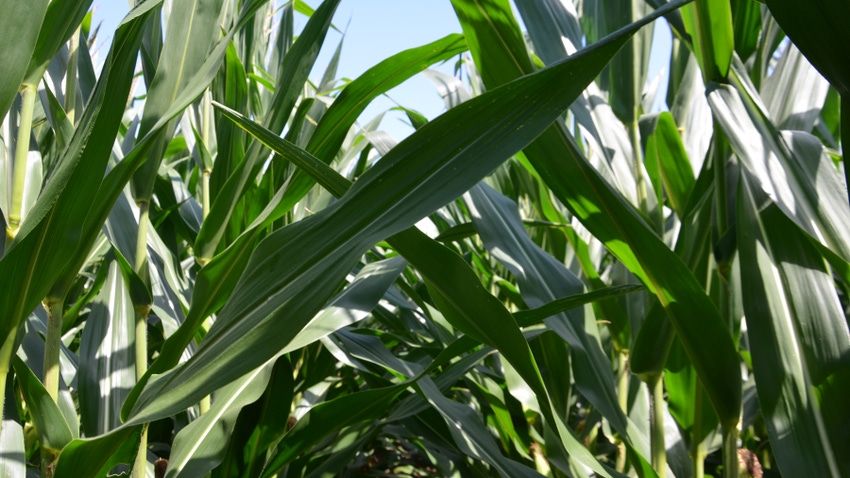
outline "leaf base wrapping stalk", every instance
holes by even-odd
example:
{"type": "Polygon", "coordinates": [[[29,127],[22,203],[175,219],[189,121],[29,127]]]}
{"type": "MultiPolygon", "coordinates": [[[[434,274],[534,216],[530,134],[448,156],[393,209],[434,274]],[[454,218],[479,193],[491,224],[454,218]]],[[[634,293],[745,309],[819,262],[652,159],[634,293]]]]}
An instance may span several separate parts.
{"type": "MultiPolygon", "coordinates": [[[[617,355],[617,386],[618,402],[621,409],[626,416],[628,416],[628,405],[629,383],[630,374],[628,368],[628,352],[619,352],[617,355]]],[[[627,452],[626,447],[621,438],[617,437],[617,443],[618,453],[616,461],[615,468],[618,472],[624,472],[626,468],[627,456],[627,452]]]]}
{"type": "Polygon", "coordinates": [[[731,427],[728,429],[723,430],[723,478],[738,478],[739,465],[737,441],[738,435],[738,431],[736,427],[731,427]]]}
{"type": "Polygon", "coordinates": [[[651,407],[650,411],[651,431],[651,463],[660,478],[665,478],[667,465],[664,431],[664,409],[663,382],[660,375],[656,375],[647,382],[651,392],[651,407]]]}
{"type": "MultiPolygon", "coordinates": [[[[140,381],[148,369],[147,356],[147,330],[146,323],[150,306],[134,304],[135,312],[135,346],[136,380],[140,381]]],[[[138,202],[140,210],[135,262],[135,271],[141,277],[143,281],[148,282],[147,232],[149,221],[149,200],[143,200],[138,202]]],[[[139,449],[133,468],[133,477],[142,478],[146,477],[147,433],[147,426],[145,426],[141,434],[139,449]]]]}
{"type": "Polygon", "coordinates": [[[45,346],[43,370],[44,384],[45,388],[53,401],[58,403],[60,370],[59,365],[60,344],[64,301],[60,299],[48,297],[44,301],[43,306],[47,312],[48,320],[47,333],[45,339],[45,346]]]}
{"type": "Polygon", "coordinates": [[[703,478],[704,474],[704,462],[706,455],[705,446],[701,434],[702,427],[703,401],[703,393],[701,382],[697,378],[697,384],[695,388],[696,392],[694,396],[694,420],[691,437],[691,454],[694,470],[694,478],[703,478]]]}
{"type": "Polygon", "coordinates": [[[141,433],[139,449],[133,467],[132,478],[146,478],[147,460],[147,439],[148,427],[145,423],[141,433]]]}
{"type": "Polygon", "coordinates": [[[22,103],[16,150],[14,162],[12,193],[8,218],[7,233],[7,241],[15,238],[22,222],[23,197],[26,181],[27,165],[34,108],[37,92],[36,85],[24,85],[21,92],[22,103]]]}

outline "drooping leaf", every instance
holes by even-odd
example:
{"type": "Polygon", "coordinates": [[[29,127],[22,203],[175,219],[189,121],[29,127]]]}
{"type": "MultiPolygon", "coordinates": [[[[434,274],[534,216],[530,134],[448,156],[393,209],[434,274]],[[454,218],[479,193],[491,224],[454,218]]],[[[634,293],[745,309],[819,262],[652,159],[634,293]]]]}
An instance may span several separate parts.
{"type": "Polygon", "coordinates": [[[232,436],[236,420],[242,408],[260,397],[264,391],[270,377],[273,361],[243,376],[214,393],[210,409],[200,417],[185,427],[175,436],[169,459],[166,477],[193,477],[202,476],[218,466],[232,436]]]}
{"type": "MultiPolygon", "coordinates": [[[[523,150],[531,163],[553,192],[612,253],[656,295],[663,305],[699,374],[724,427],[731,429],[738,423],[741,407],[741,385],[738,377],[739,361],[732,338],[719,312],[686,266],[652,231],[644,220],[600,175],[588,162],[563,124],[556,124],[523,150]]],[[[509,80],[530,72],[530,64],[519,60],[526,56],[524,44],[507,45],[500,40],[486,43],[477,43],[467,36],[470,49],[477,64],[493,63],[489,70],[493,77],[484,76],[485,83],[492,88],[509,80]]],[[[460,19],[465,29],[511,29],[509,11],[498,10],[488,16],[481,15],[485,10],[457,2],[454,7],[461,12],[460,19]]],[[[670,2],[665,8],[681,6],[676,2],[670,2]]]]}
{"type": "MultiPolygon", "coordinates": [[[[516,204],[483,183],[471,189],[464,197],[477,230],[492,256],[504,264],[515,276],[526,303],[531,307],[539,307],[558,298],[580,293],[583,288],[582,282],[562,264],[539,248],[528,236],[516,210],[516,204]]],[[[546,319],[546,324],[570,345],[574,366],[573,374],[579,391],[598,409],[621,434],[628,436],[626,419],[619,407],[610,362],[602,349],[595,323],[586,320],[583,309],[574,309],[570,312],[546,319]]]]}
{"type": "Polygon", "coordinates": [[[97,189],[102,179],[112,144],[124,111],[124,103],[113,99],[126,97],[131,83],[144,21],[156,1],[147,1],[132,11],[119,28],[96,89],[70,144],[27,218],[23,223],[14,242],[7,246],[6,254],[0,261],[0,279],[2,283],[0,337],[14,334],[20,322],[43,299],[77,249],[81,232],[91,204],[90,192],[97,189]],[[43,247],[48,239],[51,247],[43,247]]]}
{"type": "Polygon", "coordinates": [[[291,460],[307,450],[331,432],[359,422],[381,418],[395,398],[408,387],[408,383],[404,382],[399,384],[381,388],[366,390],[321,403],[310,409],[286,434],[269,460],[262,476],[265,478],[275,476],[291,460]]]}
{"type": "Polygon", "coordinates": [[[42,447],[52,451],[57,452],[74,439],[68,425],[58,406],[50,396],[40,381],[19,356],[13,356],[13,363],[15,372],[21,386],[21,390],[28,405],[32,411],[32,418],[42,447]]]}
{"type": "Polygon", "coordinates": [[[772,74],[763,82],[761,96],[767,106],[773,123],[780,129],[811,132],[819,116],[819,111],[824,103],[829,85],[827,81],[815,70],[796,47],[792,44],[787,47],[773,70],[772,74]]]}
{"type": "Polygon", "coordinates": [[[508,477],[516,476],[537,477],[542,476],[536,471],[503,456],[478,415],[471,408],[450,400],[443,395],[429,377],[424,377],[417,384],[418,392],[442,415],[455,442],[463,453],[489,463],[497,469],[501,476],[508,477]]]}
{"type": "Polygon", "coordinates": [[[58,478],[99,478],[107,475],[118,464],[131,464],[139,448],[142,426],[129,427],[125,426],[116,429],[106,434],[92,438],[78,439],[72,441],[62,450],[55,468],[54,476],[58,478]]]}
{"type": "Polygon", "coordinates": [[[251,273],[243,277],[198,352],[183,367],[148,383],[135,405],[131,421],[136,422],[169,415],[271,358],[307,323],[363,252],[374,243],[403,229],[465,190],[533,138],[551,122],[596,74],[630,34],[643,24],[637,23],[563,62],[524,78],[463,104],[427,125],[396,147],[368,172],[337,202],[320,212],[271,234],[258,247],[249,266],[251,273]],[[279,270],[282,250],[287,254],[286,270],[279,270]],[[464,174],[456,174],[450,164],[464,164],[464,174]],[[285,327],[278,319],[279,314],[288,318],[285,327]],[[565,82],[562,75],[569,75],[574,81],[565,82]],[[161,394],[162,387],[169,388],[169,394],[161,394]]]}
{"type": "Polygon", "coordinates": [[[831,160],[824,152],[821,142],[807,133],[797,132],[779,133],[768,118],[745,79],[739,79],[736,86],[713,84],[708,91],[708,98],[715,117],[729,139],[729,143],[742,162],[743,167],[750,173],[760,186],[785,214],[808,233],[837,254],[846,262],[850,259],[850,211],[846,206],[841,179],[831,160]]]}
{"type": "Polygon", "coordinates": [[[825,263],[817,249],[777,205],[768,200],[750,174],[743,174],[739,191],[738,209],[740,218],[738,228],[744,307],[760,405],[779,467],[784,475],[809,474],[824,476],[840,476],[850,471],[850,462],[842,451],[848,444],[840,417],[823,415],[821,405],[831,393],[846,388],[850,367],[850,332],[825,263]],[[845,381],[845,385],[833,388],[825,387],[829,380],[845,381]]]}
{"type": "Polygon", "coordinates": [[[785,32],[815,67],[840,93],[842,97],[850,96],[850,69],[842,45],[850,43],[850,32],[843,26],[841,20],[850,16],[850,4],[841,0],[823,0],[810,4],[802,4],[793,0],[765,0],[770,12],[785,32]]]}
{"type": "MultiPolygon", "coordinates": [[[[672,207],[682,219],[685,215],[695,180],[693,170],[672,115],[668,112],[663,112],[657,118],[654,130],[646,141],[646,152],[645,159],[649,169],[651,164],[656,165],[659,177],[663,184],[672,207]]],[[[659,192],[661,188],[656,188],[659,192]]]]}

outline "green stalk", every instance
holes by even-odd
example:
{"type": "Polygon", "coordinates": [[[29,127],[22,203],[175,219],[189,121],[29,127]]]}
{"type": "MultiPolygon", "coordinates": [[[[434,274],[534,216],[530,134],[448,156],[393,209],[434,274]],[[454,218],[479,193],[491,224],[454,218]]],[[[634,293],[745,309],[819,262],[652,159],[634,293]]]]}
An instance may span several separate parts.
{"type": "Polygon", "coordinates": [[[736,427],[730,427],[730,429],[723,430],[723,478],[738,478],[739,464],[737,449],[738,451],[737,445],[738,431],[736,427]]]}
{"type": "Polygon", "coordinates": [[[141,439],[139,452],[137,454],[134,462],[132,476],[134,478],[146,478],[146,467],[147,463],[146,459],[148,426],[146,423],[143,427],[140,438],[141,439]]]}
{"type": "Polygon", "coordinates": [[[631,122],[626,125],[628,131],[631,145],[633,149],[633,173],[636,182],[637,196],[638,203],[640,210],[647,214],[649,214],[647,200],[647,192],[645,180],[643,172],[643,157],[640,140],[638,122],[631,122]]]}
{"type": "MultiPolygon", "coordinates": [[[[202,207],[202,219],[206,219],[209,213],[211,207],[210,190],[211,164],[206,164],[209,158],[205,155],[202,155],[202,159],[203,165],[201,173],[202,207]]],[[[210,144],[211,130],[211,119],[212,111],[210,90],[208,88],[204,94],[202,102],[201,135],[203,143],[202,147],[205,148],[210,144]]],[[[199,403],[199,412],[202,415],[209,411],[211,404],[211,398],[207,394],[199,403]]]]}
{"type": "Polygon", "coordinates": [[[36,85],[23,85],[21,92],[22,104],[14,165],[14,175],[12,189],[12,194],[9,215],[9,222],[7,226],[7,243],[16,236],[21,224],[24,191],[26,180],[27,164],[34,108],[37,92],[36,85]]]}
{"type": "Polygon", "coordinates": [[[205,220],[209,213],[211,204],[210,203],[210,185],[211,169],[204,169],[202,172],[202,218],[205,220]]]}
{"type": "Polygon", "coordinates": [[[628,414],[628,405],[629,383],[630,374],[628,368],[628,354],[625,352],[619,352],[617,355],[617,362],[618,370],[617,377],[618,383],[617,387],[618,393],[618,403],[622,411],[626,414],[628,414]]]}
{"type": "MultiPolygon", "coordinates": [[[[617,384],[618,402],[621,409],[626,416],[628,416],[629,371],[628,370],[628,355],[624,352],[617,352],[617,384]]],[[[622,439],[618,437],[617,440],[618,453],[615,466],[617,471],[624,472],[626,467],[626,449],[622,439]]]]}
{"type": "Polygon", "coordinates": [[[700,380],[697,378],[696,392],[694,399],[694,420],[691,437],[691,454],[693,462],[694,472],[694,478],[704,478],[704,462],[706,454],[705,446],[701,437],[703,401],[703,392],[700,380]]]}
{"type": "MultiPolygon", "coordinates": [[[[140,380],[147,370],[147,346],[146,323],[149,307],[141,307],[137,306],[135,312],[136,335],[135,340],[136,379],[140,380]]],[[[144,281],[147,276],[148,261],[146,240],[148,228],[149,216],[149,200],[139,201],[140,212],[135,263],[135,271],[144,281]]]]}
{"type": "Polygon", "coordinates": [[[71,37],[69,43],[69,57],[66,72],[65,110],[68,119],[72,125],[75,124],[76,94],[77,84],[77,73],[78,53],[80,29],[78,28],[71,37]]]}
{"type": "MultiPolygon", "coordinates": [[[[147,371],[147,335],[146,322],[150,306],[135,305],[135,344],[136,378],[138,382],[147,371]]],[[[150,200],[138,200],[140,210],[136,252],[134,268],[136,272],[143,280],[147,280],[148,274],[147,237],[148,229],[150,200]]],[[[141,478],[146,477],[147,431],[146,425],[141,432],[139,450],[134,465],[132,477],[141,478]]]]}
{"type": "Polygon", "coordinates": [[[667,465],[664,432],[664,411],[663,382],[660,374],[651,378],[646,384],[650,387],[651,395],[650,423],[651,443],[651,463],[660,478],[665,478],[667,465]]]}
{"type": "Polygon", "coordinates": [[[64,300],[52,297],[45,298],[43,305],[47,313],[48,319],[47,333],[45,340],[45,346],[43,370],[44,385],[48,393],[54,402],[58,402],[60,369],[59,365],[60,345],[61,333],[63,318],[63,310],[64,300]]]}
{"type": "MultiPolygon", "coordinates": [[[[210,180],[212,164],[211,163],[211,158],[206,155],[202,155],[202,184],[202,217],[205,219],[208,215],[211,206],[210,197],[210,180]]],[[[201,135],[203,143],[203,147],[208,149],[207,147],[210,143],[212,122],[211,115],[212,117],[211,94],[208,88],[204,94],[202,102],[201,135]]]]}

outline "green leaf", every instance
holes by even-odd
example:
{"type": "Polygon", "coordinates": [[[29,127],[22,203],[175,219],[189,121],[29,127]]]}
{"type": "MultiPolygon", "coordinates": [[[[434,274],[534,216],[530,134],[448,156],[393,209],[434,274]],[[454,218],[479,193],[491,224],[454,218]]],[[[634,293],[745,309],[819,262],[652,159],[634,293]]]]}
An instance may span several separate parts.
{"type": "Polygon", "coordinates": [[[124,426],[105,434],[93,438],[77,439],[73,440],[64,448],[59,456],[54,475],[57,478],[98,478],[106,476],[118,464],[131,464],[139,448],[142,426],[129,427],[124,426]]]}
{"type": "Polygon", "coordinates": [[[739,56],[743,61],[747,61],[752,54],[756,52],[761,28],[761,6],[759,2],[755,0],[731,0],[731,7],[733,14],[734,38],[735,49],[739,56]]]}
{"type": "MultiPolygon", "coordinates": [[[[236,166],[244,159],[246,137],[244,132],[237,128],[230,122],[224,121],[219,112],[215,109],[215,133],[218,151],[210,179],[210,196],[213,201],[236,166]]],[[[235,46],[232,42],[228,45],[222,70],[211,86],[212,95],[215,100],[238,111],[247,111],[248,99],[247,79],[244,67],[238,56],[235,46]]]]}
{"type": "Polygon", "coordinates": [[[651,164],[656,166],[671,205],[680,218],[684,218],[695,181],[693,170],[672,115],[668,112],[662,112],[657,118],[653,131],[646,141],[646,152],[645,159],[649,170],[651,164]]]}
{"type": "MultiPolygon", "coordinates": [[[[336,154],[354,122],[372,100],[433,64],[447,59],[466,50],[465,43],[460,35],[450,35],[433,43],[401,52],[375,65],[345,87],[328,110],[322,117],[306,149],[321,159],[328,165],[336,154]]],[[[308,192],[315,182],[298,170],[290,181],[279,211],[287,211],[308,192]]],[[[203,228],[199,238],[201,245],[207,238],[203,228]]],[[[229,194],[241,194],[236,189],[227,189],[229,194]]],[[[233,209],[233,202],[221,205],[233,209]]],[[[215,223],[210,223],[206,230],[213,230],[215,223]]]]}
{"type": "MultiPolygon", "coordinates": [[[[536,366],[531,358],[531,353],[513,319],[501,303],[486,291],[467,265],[456,255],[415,229],[409,229],[388,239],[391,245],[406,257],[424,277],[434,299],[451,324],[479,341],[497,348],[502,352],[507,360],[517,368],[520,374],[532,387],[543,405],[544,413],[549,420],[559,425],[548,403],[546,390],[536,366]],[[483,323],[479,317],[488,317],[488,323],[483,323]]],[[[281,139],[235,112],[222,109],[224,113],[257,137],[277,153],[298,165],[335,195],[340,195],[348,189],[348,182],[316,158],[281,139]]],[[[579,444],[566,428],[561,428],[559,432],[570,452],[598,471],[603,472],[601,467],[579,444]]]]}
{"type": "Polygon", "coordinates": [[[571,103],[633,31],[641,26],[640,22],[558,64],[466,102],[420,129],[379,161],[342,198],[324,210],[269,235],[256,249],[244,275],[196,354],[185,365],[148,383],[131,413],[133,422],[148,421],[158,416],[168,416],[270,359],[295,336],[327,301],[330,294],[363,253],[376,242],[397,233],[461,193],[534,138],[571,103]],[[463,164],[463,175],[452,168],[463,164]],[[573,80],[564,81],[565,74],[573,80]]]}
{"type": "Polygon", "coordinates": [[[74,132],[74,127],[68,119],[61,105],[53,93],[48,87],[43,90],[47,98],[47,108],[49,112],[48,119],[54,132],[60,150],[64,149],[70,141],[74,132]]]}
{"type": "Polygon", "coordinates": [[[779,133],[756,101],[757,96],[746,82],[739,80],[736,86],[714,84],[710,86],[707,95],[714,114],[743,166],[756,180],[760,187],[783,212],[810,235],[833,251],[846,262],[850,259],[850,211],[847,207],[842,181],[831,160],[825,153],[819,140],[810,134],[799,132],[779,133]]]}
{"type": "MultiPolygon", "coordinates": [[[[0,447],[3,451],[0,454],[0,476],[7,478],[26,478],[26,457],[23,430],[22,426],[14,420],[4,418],[0,432],[0,447]]],[[[3,417],[7,417],[7,413],[3,413],[3,417]]]]}
{"type": "Polygon", "coordinates": [[[847,441],[833,442],[835,437],[844,435],[845,425],[822,413],[820,403],[826,400],[831,388],[824,388],[829,378],[846,382],[836,390],[846,389],[850,365],[850,333],[830,275],[822,257],[806,236],[774,203],[770,202],[750,175],[743,174],[739,190],[738,213],[738,235],[741,264],[742,287],[750,347],[760,406],[767,426],[772,448],[783,475],[841,476],[850,471],[850,462],[840,450],[846,449],[847,441]]]}
{"type": "Polygon", "coordinates": [[[267,478],[274,476],[293,459],[310,449],[329,433],[360,422],[377,419],[386,414],[389,407],[399,394],[403,392],[411,383],[405,382],[396,385],[358,392],[320,403],[313,407],[289,430],[267,462],[262,477],[267,478]]]}
{"type": "Polygon", "coordinates": [[[263,393],[269,380],[274,362],[270,362],[234,381],[213,394],[211,407],[207,412],[178,432],[174,439],[169,459],[166,477],[192,477],[203,476],[218,466],[232,436],[236,421],[242,408],[258,399],[263,393]]]}
{"type": "Polygon", "coordinates": [[[1,0],[0,9],[3,13],[0,23],[0,44],[5,45],[0,56],[0,64],[4,65],[0,72],[0,119],[5,117],[17,94],[27,70],[28,65],[34,53],[43,19],[49,4],[48,0],[36,0],[32,2],[21,2],[17,0],[1,0]]]}
{"type": "MultiPolygon", "coordinates": [[[[159,56],[155,74],[148,88],[139,133],[140,138],[146,136],[167,112],[175,101],[181,90],[187,86],[195,72],[200,68],[220,34],[218,22],[223,0],[190,0],[173,4],[166,29],[166,41],[159,56]]],[[[133,194],[136,199],[149,200],[166,144],[165,137],[153,146],[149,159],[135,173],[132,180],[133,194]]],[[[170,131],[175,128],[172,126],[165,129],[170,131]]]]}
{"type": "Polygon", "coordinates": [[[375,65],[345,87],[322,118],[306,149],[327,164],[340,148],[350,128],[372,100],[434,64],[448,59],[463,52],[467,49],[463,35],[453,34],[428,44],[400,52],[375,65]]]}
{"type": "Polygon", "coordinates": [[[518,323],[522,327],[526,327],[540,323],[546,318],[589,303],[615,298],[625,294],[646,290],[644,286],[635,284],[614,286],[589,292],[556,299],[546,304],[536,308],[514,312],[513,314],[518,323]]]}
{"type": "Polygon", "coordinates": [[[818,70],[840,93],[842,97],[850,96],[850,64],[846,60],[846,53],[843,46],[850,43],[850,34],[843,21],[850,17],[850,4],[842,0],[822,0],[812,3],[801,3],[794,0],[765,0],[770,12],[788,36],[818,70]]]}
{"type": "MultiPolygon", "coordinates": [[[[649,67],[649,58],[653,37],[653,25],[649,25],[636,35],[612,61],[608,69],[610,81],[609,86],[609,102],[617,117],[629,127],[638,121],[641,111],[641,103],[649,67]]],[[[605,18],[607,25],[606,33],[637,20],[650,13],[652,9],[644,0],[630,0],[610,3],[606,5],[605,18]]]]}
{"type": "Polygon", "coordinates": [[[26,75],[23,81],[24,84],[37,85],[41,80],[50,62],[75,31],[83,20],[93,0],[55,0],[50,2],[46,12],[33,56],[28,66],[26,75]]]}
{"type": "MultiPolygon", "coordinates": [[[[276,89],[263,121],[264,126],[276,133],[280,133],[286,124],[313,66],[340,0],[326,0],[311,17],[298,39],[288,52],[279,66],[276,89]]],[[[245,159],[238,165],[218,192],[208,215],[204,221],[195,243],[195,255],[203,262],[212,258],[217,252],[232,214],[251,181],[255,179],[266,158],[262,144],[253,141],[245,155],[245,159]]]]}
{"type": "MultiPolygon", "coordinates": [[[[587,161],[562,123],[547,130],[524,150],[535,169],[554,193],[598,240],[603,242],[609,250],[657,296],[663,305],[699,374],[725,428],[737,426],[741,411],[741,388],[738,356],[731,336],[719,312],[684,263],[655,235],[642,218],[599,174],[587,161]]],[[[494,72],[492,78],[484,77],[485,84],[491,87],[529,72],[516,60],[526,54],[505,49],[500,41],[476,44],[467,35],[467,41],[480,70],[481,63],[494,63],[488,71],[494,72]]],[[[485,17],[470,6],[454,5],[472,20],[468,25],[461,16],[465,29],[500,29],[505,27],[502,13],[485,17]]],[[[664,8],[677,8],[685,2],[671,2],[664,8]]]]}
{"type": "Polygon", "coordinates": [[[87,437],[101,435],[121,425],[118,413],[129,391],[136,382],[134,345],[135,341],[135,314],[123,275],[114,260],[103,266],[109,269],[107,277],[99,294],[91,303],[91,309],[80,340],[78,381],[81,423],[87,437]]]}
{"type": "MultiPolygon", "coordinates": [[[[563,265],[536,245],[527,234],[517,211],[516,203],[501,195],[484,183],[480,183],[463,196],[481,238],[491,255],[513,273],[516,278],[524,300],[530,307],[540,307],[558,298],[577,294],[583,291],[583,283],[563,265]]],[[[569,344],[574,364],[573,373],[577,388],[606,418],[619,433],[628,437],[626,418],[619,407],[610,362],[602,348],[595,322],[586,321],[583,309],[574,309],[570,312],[545,319],[546,325],[569,344]]]]}
{"type": "Polygon", "coordinates": [[[503,456],[481,419],[472,408],[450,400],[443,395],[429,377],[423,377],[416,385],[417,391],[442,415],[457,446],[464,454],[484,461],[492,465],[504,477],[522,476],[527,477],[537,477],[542,476],[537,471],[520,464],[503,456]]]}
{"type": "Polygon", "coordinates": [[[67,423],[57,404],[50,396],[40,381],[24,362],[16,354],[13,358],[13,365],[25,400],[32,413],[32,418],[42,447],[53,452],[57,452],[74,439],[67,423]]]}
{"type": "MultiPolygon", "coordinates": [[[[279,357],[275,362],[267,388],[264,395],[261,399],[262,404],[253,432],[245,444],[231,442],[230,453],[234,455],[234,459],[244,461],[248,476],[259,476],[262,468],[265,464],[271,448],[279,442],[289,427],[290,407],[281,407],[281,404],[292,404],[295,388],[293,369],[289,361],[284,357],[279,357]]],[[[227,463],[222,468],[227,469],[227,463]]]]}
{"type": "MultiPolygon", "coordinates": [[[[133,149],[104,178],[94,201],[89,201],[91,209],[85,219],[77,250],[86,251],[90,249],[113,205],[136,170],[147,158],[148,153],[164,126],[196,99],[204,91],[215,76],[230,40],[244,21],[244,16],[252,16],[251,4],[246,4],[239,22],[219,43],[181,91],[165,113],[153,127],[150,133],[138,141],[133,149]]],[[[64,296],[83,264],[87,256],[86,252],[79,252],[72,256],[72,261],[67,265],[50,292],[55,298],[64,296]]],[[[150,0],[130,13],[127,19],[134,19],[159,5],[158,2],[150,0]]],[[[104,139],[101,145],[107,144],[104,139]]]]}
{"type": "Polygon", "coordinates": [[[702,69],[704,81],[722,81],[728,74],[734,50],[734,32],[730,2],[726,1],[697,0],[692,4],[682,8],[682,14],[685,30],[691,37],[693,44],[693,48],[702,69]]]}
{"type": "Polygon", "coordinates": [[[315,342],[328,335],[346,326],[350,325],[367,317],[375,307],[407,264],[403,257],[398,256],[390,259],[368,264],[361,269],[349,285],[306,325],[292,341],[284,348],[284,352],[291,352],[315,342]]]}
{"type": "Polygon", "coordinates": [[[4,337],[14,334],[19,324],[44,298],[66,265],[76,253],[87,214],[92,206],[90,193],[99,187],[124,110],[124,103],[113,99],[127,97],[131,83],[144,21],[155,2],[148,1],[136,8],[120,26],[96,88],[70,144],[22,226],[14,242],[7,246],[6,254],[0,261],[0,336],[4,337]]]}

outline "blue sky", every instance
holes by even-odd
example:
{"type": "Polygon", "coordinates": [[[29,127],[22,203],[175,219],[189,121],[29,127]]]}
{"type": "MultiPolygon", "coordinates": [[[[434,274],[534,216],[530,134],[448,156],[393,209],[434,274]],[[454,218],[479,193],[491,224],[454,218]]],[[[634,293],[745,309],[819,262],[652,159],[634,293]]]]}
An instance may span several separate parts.
{"type": "MultiPolygon", "coordinates": [[[[353,79],[378,62],[400,51],[434,41],[450,33],[460,33],[461,29],[449,0],[342,0],[334,18],[334,25],[346,32],[337,76],[353,79]]],[[[445,111],[442,100],[434,87],[423,75],[418,75],[389,92],[389,96],[402,105],[416,110],[432,119],[445,111]]],[[[100,33],[102,41],[111,41],[113,30],[130,8],[125,0],[95,0],[94,23],[103,22],[100,33]]],[[[662,20],[656,23],[653,56],[650,61],[649,78],[653,78],[663,68],[667,68],[669,57],[670,32],[662,20]]],[[[311,76],[313,80],[318,80],[342,37],[341,33],[331,30],[311,76]]],[[[399,140],[412,131],[399,113],[390,113],[384,117],[381,127],[399,140]]],[[[388,99],[379,97],[361,116],[361,121],[367,121],[395,105],[388,99]]],[[[662,107],[667,75],[662,75],[663,82],[654,110],[662,107]]],[[[296,13],[296,31],[300,31],[306,21],[304,16],[296,13]]],[[[438,69],[451,74],[452,64],[446,64],[438,69]]],[[[320,4],[320,0],[306,0],[313,8],[320,4]]],[[[107,45],[102,45],[101,58],[105,57],[107,45]]]]}

